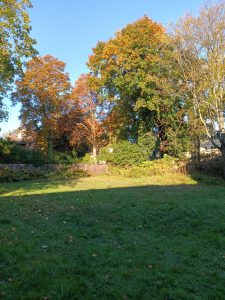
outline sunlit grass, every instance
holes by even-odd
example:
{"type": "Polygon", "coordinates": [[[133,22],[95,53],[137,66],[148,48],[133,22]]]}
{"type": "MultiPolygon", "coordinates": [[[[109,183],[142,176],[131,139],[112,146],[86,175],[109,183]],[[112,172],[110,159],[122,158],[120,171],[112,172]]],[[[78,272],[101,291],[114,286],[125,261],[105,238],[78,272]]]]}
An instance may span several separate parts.
{"type": "Polygon", "coordinates": [[[161,185],[196,184],[196,181],[187,176],[174,174],[166,174],[163,176],[154,176],[143,178],[132,178],[108,176],[101,176],[82,178],[70,180],[49,180],[45,181],[33,182],[24,182],[1,184],[0,189],[0,196],[11,196],[39,194],[54,193],[74,191],[93,189],[107,189],[121,187],[143,186],[148,185],[161,185]]]}

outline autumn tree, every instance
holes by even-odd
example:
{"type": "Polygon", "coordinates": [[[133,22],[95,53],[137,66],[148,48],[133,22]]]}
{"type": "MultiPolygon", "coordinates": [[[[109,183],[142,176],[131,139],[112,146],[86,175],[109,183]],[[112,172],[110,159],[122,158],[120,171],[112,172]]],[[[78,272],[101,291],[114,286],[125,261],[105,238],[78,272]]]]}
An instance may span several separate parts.
{"type": "Polygon", "coordinates": [[[116,130],[118,135],[122,138],[137,141],[141,127],[146,132],[154,131],[158,135],[161,144],[160,149],[164,152],[168,142],[166,129],[172,126],[178,127],[177,122],[182,122],[182,113],[178,114],[181,108],[181,100],[178,96],[173,97],[161,88],[161,83],[165,78],[171,77],[176,78],[176,71],[171,68],[169,72],[166,66],[171,60],[173,54],[173,50],[169,43],[168,36],[164,27],[145,16],[144,17],[129,25],[115,34],[115,37],[106,42],[99,42],[93,50],[93,52],[89,59],[88,65],[91,71],[91,78],[90,80],[92,88],[98,91],[99,98],[103,101],[107,101],[112,104],[109,107],[109,116],[116,121],[115,126],[110,126],[116,130]],[[118,120],[115,116],[119,116],[118,120]]]}
{"type": "Polygon", "coordinates": [[[1,0],[0,3],[0,120],[6,118],[7,114],[3,108],[3,104],[2,100],[9,90],[16,76],[22,76],[22,69],[24,60],[37,54],[36,50],[34,48],[35,40],[30,37],[30,33],[31,29],[30,22],[28,14],[27,9],[32,7],[30,0],[1,0]]]}
{"type": "Polygon", "coordinates": [[[109,144],[114,144],[118,142],[127,138],[127,134],[129,131],[129,125],[132,120],[129,120],[129,116],[124,113],[124,111],[123,107],[120,107],[124,104],[122,102],[118,102],[114,107],[109,110],[104,121],[104,126],[106,130],[109,140],[109,144]]]}
{"type": "Polygon", "coordinates": [[[65,63],[49,55],[45,55],[47,56],[34,58],[27,63],[27,68],[22,79],[16,82],[16,91],[13,95],[13,99],[21,104],[20,116],[22,125],[26,132],[26,136],[34,136],[37,141],[43,148],[47,150],[49,160],[52,160],[54,139],[58,136],[60,130],[59,128],[60,124],[59,121],[61,116],[68,113],[68,107],[67,105],[71,87],[69,77],[67,73],[65,73],[65,63]]]}
{"type": "Polygon", "coordinates": [[[178,22],[174,28],[172,35],[174,46],[176,50],[176,59],[179,65],[180,88],[188,108],[187,113],[189,123],[196,124],[196,120],[201,131],[204,130],[204,134],[212,141],[213,145],[221,151],[223,159],[223,175],[225,179],[225,133],[224,124],[225,102],[225,95],[224,91],[225,83],[225,3],[221,2],[208,6],[203,7],[200,11],[199,16],[195,17],[191,15],[187,15],[178,22]]]}
{"type": "Polygon", "coordinates": [[[72,118],[74,122],[72,129],[71,140],[71,144],[79,146],[78,145],[85,142],[91,147],[93,156],[95,163],[97,162],[97,154],[101,147],[103,147],[107,142],[107,136],[103,125],[104,117],[103,107],[98,102],[95,92],[90,89],[89,83],[87,75],[83,74],[79,78],[76,82],[72,93],[73,105],[74,109],[70,111],[70,115],[72,112],[72,118]]]}

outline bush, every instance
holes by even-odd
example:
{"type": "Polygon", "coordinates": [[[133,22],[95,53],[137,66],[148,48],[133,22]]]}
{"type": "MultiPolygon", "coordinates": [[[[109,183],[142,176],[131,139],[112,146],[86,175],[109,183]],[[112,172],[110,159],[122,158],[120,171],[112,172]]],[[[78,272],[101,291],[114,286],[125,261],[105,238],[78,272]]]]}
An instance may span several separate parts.
{"type": "Polygon", "coordinates": [[[77,157],[77,153],[74,149],[72,152],[54,152],[53,157],[53,163],[60,164],[72,164],[77,163],[78,159],[77,157]]]}
{"type": "Polygon", "coordinates": [[[86,171],[78,169],[70,168],[71,167],[67,167],[57,171],[52,171],[49,176],[51,178],[78,178],[87,177],[91,175],[86,171]]]}
{"type": "Polygon", "coordinates": [[[80,158],[78,161],[79,163],[90,164],[95,164],[95,161],[93,157],[92,158],[92,154],[88,153],[86,153],[84,157],[80,158]]]}
{"type": "Polygon", "coordinates": [[[1,139],[0,140],[0,163],[5,164],[9,163],[10,164],[20,164],[18,163],[27,164],[41,165],[46,164],[47,160],[44,154],[40,151],[27,149],[16,143],[17,142],[1,139]]]}
{"type": "Polygon", "coordinates": [[[100,160],[108,162],[114,165],[123,166],[130,166],[139,164],[143,162],[148,159],[146,152],[142,151],[142,149],[139,145],[131,143],[127,141],[122,141],[116,144],[110,145],[102,149],[98,158],[100,160]],[[112,152],[109,150],[112,149],[112,152]]]}
{"type": "Polygon", "coordinates": [[[3,168],[5,169],[0,169],[0,182],[16,182],[32,180],[39,179],[44,179],[48,178],[48,174],[45,171],[36,169],[32,170],[15,170],[7,169],[3,168]]]}
{"type": "Polygon", "coordinates": [[[177,159],[165,155],[165,157],[161,159],[158,160],[148,161],[143,162],[138,165],[126,168],[122,168],[113,166],[109,170],[112,175],[119,175],[127,177],[137,177],[135,178],[142,177],[153,176],[158,175],[162,175],[166,173],[171,173],[178,162],[177,159]]]}
{"type": "Polygon", "coordinates": [[[168,140],[167,153],[172,156],[176,157],[180,159],[184,159],[185,157],[185,153],[189,152],[192,146],[190,137],[188,133],[188,129],[184,126],[178,131],[173,131],[172,129],[168,130],[167,135],[168,133],[168,140]]]}
{"type": "Polygon", "coordinates": [[[25,170],[14,170],[7,168],[3,168],[5,169],[0,169],[0,181],[1,183],[12,182],[18,182],[35,180],[46,179],[52,179],[73,178],[78,178],[90,176],[90,174],[85,171],[68,168],[63,168],[65,169],[55,171],[47,170],[34,169],[30,170],[29,169],[25,170]]]}
{"type": "Polygon", "coordinates": [[[152,157],[153,150],[157,148],[157,139],[152,132],[146,132],[148,133],[143,133],[139,135],[137,144],[139,145],[144,156],[146,156],[146,159],[149,159],[151,155],[152,157]]]}
{"type": "Polygon", "coordinates": [[[203,158],[199,164],[198,162],[198,170],[202,173],[207,174],[205,175],[221,176],[222,174],[222,157],[220,156],[214,156],[216,157],[203,158]]]}
{"type": "Polygon", "coordinates": [[[203,184],[210,185],[222,185],[224,186],[225,184],[224,179],[221,177],[217,177],[204,174],[200,173],[196,173],[192,175],[192,178],[199,182],[203,184]]]}

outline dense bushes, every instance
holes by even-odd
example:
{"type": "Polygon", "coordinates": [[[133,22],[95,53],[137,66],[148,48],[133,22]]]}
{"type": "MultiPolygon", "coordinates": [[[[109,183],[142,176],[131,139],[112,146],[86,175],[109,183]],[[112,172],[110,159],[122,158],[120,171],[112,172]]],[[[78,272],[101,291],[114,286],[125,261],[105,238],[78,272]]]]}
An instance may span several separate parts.
{"type": "Polygon", "coordinates": [[[48,177],[48,176],[47,172],[39,170],[13,170],[5,168],[4,169],[0,169],[0,182],[15,182],[32,180],[39,179],[47,179],[48,177]]]}
{"type": "Polygon", "coordinates": [[[69,166],[59,170],[50,172],[49,174],[49,178],[78,178],[87,177],[91,175],[86,171],[78,169],[76,169],[70,168],[69,166]]]}
{"type": "Polygon", "coordinates": [[[158,147],[157,143],[157,139],[155,135],[151,132],[147,132],[139,135],[137,143],[140,148],[142,155],[148,159],[152,156],[153,152],[154,149],[155,151],[158,147]]]}
{"type": "Polygon", "coordinates": [[[96,163],[93,157],[90,153],[86,153],[85,156],[82,157],[77,160],[78,163],[85,164],[94,164],[96,163]]]}
{"type": "Polygon", "coordinates": [[[174,132],[173,130],[169,130],[168,140],[167,151],[168,155],[182,159],[186,158],[185,157],[185,155],[188,151],[188,150],[192,149],[193,145],[191,145],[191,139],[189,135],[187,135],[187,129],[184,125],[183,128],[178,131],[180,132],[174,132]]]}
{"type": "Polygon", "coordinates": [[[73,164],[78,162],[77,152],[74,150],[70,152],[54,152],[53,157],[53,161],[52,159],[51,163],[62,164],[73,164]]]}
{"type": "Polygon", "coordinates": [[[66,167],[61,170],[52,171],[52,170],[31,169],[23,170],[14,170],[6,168],[2,169],[0,169],[0,182],[4,183],[5,182],[17,182],[34,180],[45,179],[52,179],[73,178],[78,178],[90,176],[86,171],[73,169],[66,167]]]}
{"type": "Polygon", "coordinates": [[[217,176],[221,176],[222,172],[222,157],[220,156],[216,156],[212,157],[208,157],[210,158],[205,157],[204,156],[199,164],[198,162],[198,168],[200,172],[205,174],[208,175],[217,176]]]}
{"type": "Polygon", "coordinates": [[[46,158],[42,152],[35,150],[33,150],[27,149],[17,144],[16,142],[2,139],[0,139],[0,163],[5,164],[9,163],[12,164],[20,164],[18,163],[28,164],[41,165],[46,163],[47,162],[46,158]]]}
{"type": "Polygon", "coordinates": [[[13,141],[2,139],[0,139],[0,164],[32,164],[37,166],[49,163],[64,164],[72,164],[78,162],[79,160],[77,157],[77,152],[74,150],[70,152],[68,151],[61,152],[55,151],[53,156],[53,160],[49,161],[44,153],[40,151],[26,148],[13,141]]]}
{"type": "Polygon", "coordinates": [[[122,141],[120,142],[106,147],[102,149],[99,156],[99,160],[103,160],[107,162],[114,164],[112,165],[126,166],[130,166],[139,164],[147,160],[148,159],[148,155],[145,148],[144,152],[142,148],[137,144],[131,143],[127,141],[122,141]]]}
{"type": "Polygon", "coordinates": [[[110,174],[113,175],[121,175],[127,177],[142,177],[158,175],[164,175],[162,174],[173,172],[175,167],[178,163],[177,159],[165,155],[165,157],[161,159],[157,160],[150,161],[146,161],[134,166],[130,166],[126,168],[122,168],[117,166],[111,166],[110,169],[110,174]]]}

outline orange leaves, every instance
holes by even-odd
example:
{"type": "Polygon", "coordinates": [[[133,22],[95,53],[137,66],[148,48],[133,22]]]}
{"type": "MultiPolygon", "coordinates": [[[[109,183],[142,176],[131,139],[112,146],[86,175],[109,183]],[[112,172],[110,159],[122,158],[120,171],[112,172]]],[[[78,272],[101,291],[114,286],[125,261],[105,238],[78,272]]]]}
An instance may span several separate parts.
{"type": "Polygon", "coordinates": [[[98,103],[97,97],[94,91],[91,90],[89,86],[88,75],[81,75],[76,82],[75,87],[72,92],[72,100],[76,105],[76,109],[73,113],[77,115],[79,111],[79,117],[77,122],[74,122],[71,138],[71,144],[78,145],[82,143],[86,143],[93,148],[99,149],[104,143],[106,141],[105,136],[105,132],[101,122],[102,117],[103,117],[101,109],[98,103]]]}
{"type": "Polygon", "coordinates": [[[126,27],[115,34],[115,37],[104,43],[98,43],[89,59],[88,65],[91,70],[92,77],[91,82],[91,87],[97,91],[101,97],[103,102],[109,102],[108,118],[104,124],[108,130],[111,138],[136,138],[139,128],[148,127],[155,128],[165,118],[165,114],[160,116],[158,106],[158,97],[162,95],[161,108],[166,104],[167,95],[163,94],[160,83],[167,75],[167,65],[170,61],[170,57],[172,53],[171,47],[169,47],[169,38],[163,26],[145,16],[135,22],[127,25],[126,27]]]}
{"type": "Polygon", "coordinates": [[[93,54],[89,58],[88,65],[96,81],[92,80],[93,85],[92,87],[101,89],[103,87],[111,93],[124,94],[124,89],[133,90],[139,80],[148,74],[157,62],[155,57],[160,57],[160,49],[167,40],[167,36],[165,30],[162,25],[154,22],[146,16],[131,24],[128,24],[125,28],[115,34],[115,37],[104,43],[100,41],[93,50],[93,54]]]}
{"type": "Polygon", "coordinates": [[[65,64],[52,56],[46,55],[47,56],[34,58],[27,63],[27,68],[22,79],[16,83],[17,89],[13,96],[15,101],[20,102],[22,106],[21,111],[22,126],[26,129],[27,136],[34,136],[37,140],[41,141],[42,139],[47,140],[50,135],[52,138],[58,135],[59,131],[59,119],[67,110],[67,101],[71,87],[68,74],[64,72],[65,64]]]}

